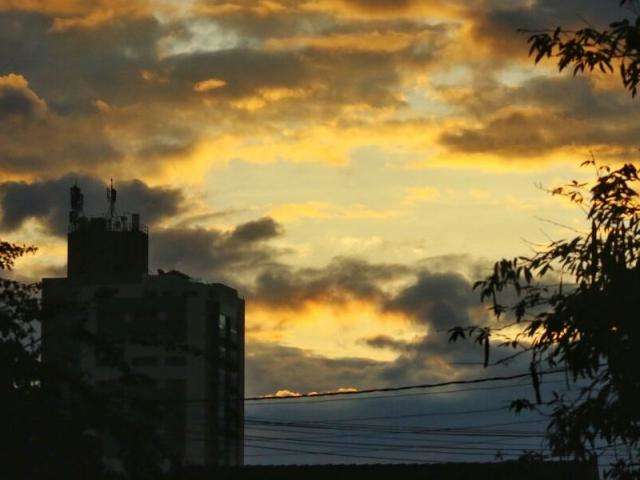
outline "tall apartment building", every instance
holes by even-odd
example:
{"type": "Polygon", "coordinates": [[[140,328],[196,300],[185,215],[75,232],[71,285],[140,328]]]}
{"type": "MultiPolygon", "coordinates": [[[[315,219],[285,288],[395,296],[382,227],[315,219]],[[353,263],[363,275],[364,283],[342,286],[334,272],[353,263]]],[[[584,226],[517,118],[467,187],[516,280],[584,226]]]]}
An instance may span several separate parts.
{"type": "MultiPolygon", "coordinates": [[[[71,209],[69,217],[67,278],[43,278],[43,306],[49,317],[43,327],[44,360],[82,370],[98,388],[115,387],[119,373],[100,348],[79,342],[70,332],[81,323],[86,330],[113,347],[115,354],[135,371],[151,379],[150,385],[134,393],[161,402],[166,399],[165,413],[157,420],[159,436],[175,461],[184,465],[241,465],[243,460],[244,330],[244,301],[235,290],[222,284],[198,282],[177,271],[148,275],[148,232],[137,214],[119,215],[115,209],[115,188],[108,189],[109,209],[107,215],[90,217],[83,213],[83,196],[78,186],[71,187],[71,209]]],[[[175,248],[190,248],[187,244],[175,248]]]]}

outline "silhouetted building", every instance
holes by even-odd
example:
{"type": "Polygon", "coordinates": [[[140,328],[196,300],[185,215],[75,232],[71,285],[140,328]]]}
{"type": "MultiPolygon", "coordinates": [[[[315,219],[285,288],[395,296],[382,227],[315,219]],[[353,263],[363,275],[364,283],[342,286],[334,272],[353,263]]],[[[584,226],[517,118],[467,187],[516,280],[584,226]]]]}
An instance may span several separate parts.
{"type": "Polygon", "coordinates": [[[120,215],[115,212],[115,188],[108,189],[109,211],[105,216],[87,217],[83,211],[83,197],[79,188],[75,185],[71,190],[68,242],[68,273],[66,278],[43,278],[43,305],[48,317],[43,327],[44,360],[84,371],[96,386],[107,391],[123,388],[117,380],[120,373],[113,363],[121,360],[152,381],[125,394],[158,401],[163,411],[157,419],[157,431],[169,458],[180,464],[209,466],[220,465],[241,465],[243,457],[244,337],[244,301],[233,288],[220,284],[208,284],[194,280],[177,271],[148,275],[148,233],[138,214],[120,215]],[[78,341],[74,334],[80,325],[110,348],[103,348],[78,341]]]}

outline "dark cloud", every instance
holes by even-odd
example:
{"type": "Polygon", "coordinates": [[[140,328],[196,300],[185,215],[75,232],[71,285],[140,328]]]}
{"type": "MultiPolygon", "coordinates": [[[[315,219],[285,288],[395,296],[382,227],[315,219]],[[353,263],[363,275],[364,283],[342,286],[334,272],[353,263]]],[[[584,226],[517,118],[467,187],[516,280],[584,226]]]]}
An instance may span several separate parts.
{"type": "Polygon", "coordinates": [[[385,289],[387,283],[403,278],[411,273],[411,268],[403,265],[395,264],[378,264],[351,257],[338,257],[322,268],[308,268],[296,269],[281,264],[273,266],[257,275],[251,297],[255,301],[275,307],[295,309],[303,307],[305,303],[313,301],[322,301],[330,303],[340,303],[353,299],[359,299],[379,302],[388,296],[385,289]]]}
{"type": "Polygon", "coordinates": [[[420,272],[416,282],[408,286],[402,290],[385,304],[385,308],[392,311],[398,311],[406,314],[420,323],[426,324],[438,329],[444,329],[457,325],[464,325],[470,323],[469,309],[478,305],[477,293],[473,292],[471,284],[466,278],[459,274],[451,272],[442,273],[420,272]]]}
{"type": "Polygon", "coordinates": [[[0,152],[3,173],[51,175],[61,171],[80,171],[93,174],[123,168],[123,160],[135,159],[135,175],[146,175],[168,158],[186,158],[202,136],[222,132],[239,123],[272,132],[282,131],[285,122],[294,121],[301,126],[314,125],[323,119],[334,119],[344,109],[356,104],[378,108],[401,108],[407,104],[398,91],[407,69],[424,69],[436,60],[445,43],[442,27],[409,22],[340,23],[316,12],[305,11],[292,16],[290,11],[266,14],[189,17],[161,23],[152,15],[119,15],[86,28],[54,28],[57,24],[53,14],[9,10],[0,12],[0,75],[15,73],[28,80],[31,90],[49,106],[47,120],[27,127],[5,122],[0,128],[0,152]],[[321,40],[336,35],[356,35],[356,43],[367,46],[366,38],[357,40],[358,35],[398,34],[416,38],[394,51],[310,45],[266,47],[278,30],[293,38],[317,35],[321,40]],[[210,48],[197,32],[215,27],[210,36],[239,39],[219,48],[210,48]],[[285,29],[281,22],[271,29],[257,24],[284,15],[294,25],[285,29]],[[209,90],[195,89],[196,84],[212,79],[224,82],[224,87],[209,90]],[[242,108],[241,101],[268,98],[258,111],[242,108]],[[268,100],[270,89],[293,93],[274,100],[268,100]]]}
{"type": "Polygon", "coordinates": [[[271,343],[251,342],[246,357],[247,370],[246,375],[247,395],[264,395],[273,393],[279,389],[299,392],[326,391],[350,387],[363,388],[365,384],[377,384],[376,374],[384,367],[384,362],[363,358],[328,358],[299,348],[289,347],[271,343]]]}
{"type": "MultiPolygon", "coordinates": [[[[96,178],[82,175],[69,174],[56,179],[36,181],[31,183],[21,182],[6,182],[0,184],[0,207],[1,211],[0,228],[5,231],[17,230],[26,220],[33,218],[40,221],[48,230],[57,235],[65,235],[67,228],[69,203],[69,188],[76,183],[80,186],[85,197],[85,211],[88,215],[105,213],[107,209],[107,204],[105,194],[107,186],[105,182],[96,178]]],[[[153,225],[178,213],[184,200],[181,192],[177,189],[162,187],[151,187],[139,180],[131,180],[116,183],[118,194],[117,208],[124,212],[140,212],[143,222],[153,225]]]]}
{"type": "Polygon", "coordinates": [[[440,138],[441,142],[452,150],[467,153],[490,153],[512,158],[517,161],[518,157],[524,158],[548,154],[555,150],[567,147],[581,148],[585,153],[590,149],[621,149],[628,151],[636,149],[640,130],[636,123],[622,122],[608,128],[595,122],[589,122],[547,114],[519,112],[512,112],[489,120],[481,128],[470,128],[444,133],[440,138]]]}
{"type": "Polygon", "coordinates": [[[46,110],[46,103],[41,99],[28,87],[28,83],[23,77],[14,74],[10,74],[0,78],[0,121],[11,121],[13,117],[37,118],[43,116],[46,110]]]}
{"type": "Polygon", "coordinates": [[[387,335],[378,335],[378,336],[367,338],[363,340],[364,343],[372,347],[379,349],[388,349],[399,352],[413,350],[413,343],[403,340],[399,340],[387,335]]]}
{"type": "MultiPolygon", "coordinates": [[[[358,357],[342,357],[330,358],[304,349],[271,343],[252,341],[247,347],[247,392],[250,396],[272,394],[279,390],[288,390],[294,392],[332,391],[341,388],[355,388],[359,389],[436,382],[484,375],[482,369],[483,351],[482,347],[470,341],[451,343],[447,332],[434,332],[411,341],[399,340],[389,336],[380,336],[363,339],[363,343],[375,348],[390,350],[398,354],[394,359],[384,361],[358,357]]],[[[522,357],[514,363],[500,367],[504,372],[513,369],[526,372],[526,358],[522,357]]],[[[511,354],[512,350],[500,349],[494,345],[492,360],[511,354]]]]}
{"type": "Polygon", "coordinates": [[[78,170],[93,171],[105,166],[113,166],[122,160],[122,153],[115,147],[107,136],[104,122],[99,118],[90,118],[77,122],[49,112],[36,116],[20,117],[18,122],[15,116],[8,121],[0,121],[0,173],[5,174],[20,174],[24,176],[42,175],[47,176],[62,171],[71,171],[78,170]]]}
{"type": "Polygon", "coordinates": [[[50,111],[46,102],[33,90],[24,76],[13,73],[3,75],[0,70],[0,157],[2,161],[0,168],[1,172],[39,173],[43,173],[53,163],[63,168],[68,165],[107,162],[119,158],[119,154],[106,138],[99,121],[92,119],[76,124],[50,111]]]}
{"type": "Polygon", "coordinates": [[[192,146],[195,136],[193,129],[167,115],[162,123],[156,120],[163,115],[155,111],[157,99],[165,97],[164,87],[145,80],[141,74],[143,70],[152,68],[158,63],[157,44],[164,31],[153,17],[118,18],[95,27],[57,31],[53,30],[54,18],[41,13],[8,11],[0,11],[0,75],[16,74],[28,81],[30,89],[48,105],[48,114],[38,122],[25,123],[5,122],[0,123],[0,155],[3,173],[28,175],[51,176],[63,171],[100,172],[120,166],[125,154],[139,157],[137,175],[146,165],[153,164],[160,158],[186,152],[192,146]],[[144,103],[140,108],[134,107],[139,101],[144,103]],[[122,112],[118,107],[130,107],[122,112]]]}
{"type": "Polygon", "coordinates": [[[191,275],[217,281],[232,279],[233,283],[237,282],[237,275],[247,271],[255,271],[274,263],[282,252],[268,245],[268,241],[282,234],[282,227],[270,218],[264,218],[236,226],[233,230],[227,231],[211,228],[176,228],[158,229],[152,232],[150,240],[150,263],[157,268],[181,270],[191,275]]]}
{"type": "Polygon", "coordinates": [[[270,239],[279,236],[282,232],[282,227],[270,217],[266,217],[258,220],[247,222],[236,227],[231,234],[230,241],[234,241],[240,243],[251,243],[270,239]]]}
{"type": "Polygon", "coordinates": [[[0,16],[0,72],[12,72],[19,73],[28,79],[34,90],[40,93],[56,113],[64,115],[94,112],[93,101],[100,99],[112,105],[125,105],[135,102],[138,96],[150,88],[140,74],[140,70],[152,67],[157,60],[156,45],[164,32],[154,17],[122,19],[90,29],[77,29],[61,32],[52,32],[53,18],[42,14],[17,12],[2,12],[0,16]]]}
{"type": "MultiPolygon", "coordinates": [[[[565,75],[560,77],[536,76],[525,80],[516,86],[506,86],[490,76],[472,81],[466,94],[450,97],[449,101],[469,114],[481,120],[507,109],[530,107],[549,112],[550,116],[554,115],[577,120],[610,121],[614,119],[624,119],[637,111],[634,101],[621,89],[610,90],[596,87],[589,77],[565,75]]],[[[442,92],[447,97],[447,89],[443,87],[442,92]]]]}
{"type": "Polygon", "coordinates": [[[161,24],[152,16],[146,17],[121,18],[89,29],[75,29],[52,33],[53,18],[41,14],[18,12],[0,12],[0,72],[15,71],[25,76],[57,112],[62,114],[95,112],[94,103],[98,98],[115,107],[134,105],[142,101],[200,107],[203,94],[194,90],[195,83],[212,78],[224,80],[228,85],[210,92],[215,98],[244,98],[262,88],[294,88],[322,82],[334,93],[345,89],[344,100],[369,102],[377,96],[373,94],[361,99],[366,90],[355,86],[368,81],[369,87],[378,85],[378,93],[387,93],[378,103],[391,98],[387,92],[398,86],[398,67],[412,63],[423,67],[444,43],[438,41],[443,28],[407,22],[342,25],[317,19],[321,27],[314,32],[315,13],[292,15],[288,11],[265,15],[244,15],[235,18],[230,13],[206,23],[206,16],[161,24]],[[211,51],[195,46],[183,53],[159,55],[160,45],[167,42],[188,43],[195,34],[190,29],[193,25],[220,29],[211,34],[241,38],[249,34],[261,42],[268,40],[277,32],[284,32],[291,37],[316,33],[321,37],[343,32],[376,33],[384,32],[411,33],[433,33],[426,46],[424,38],[415,38],[420,43],[395,52],[351,52],[290,48],[269,49],[240,40],[227,47],[211,51]],[[275,17],[298,23],[286,29],[281,25],[267,32],[253,31],[252,25],[275,17]],[[64,69],[51,69],[51,63],[66,65],[64,69]],[[334,73],[326,75],[327,67],[334,73]],[[375,77],[376,83],[367,80],[375,77]]]}
{"type": "Polygon", "coordinates": [[[555,28],[561,26],[568,30],[589,26],[602,28],[607,26],[610,22],[628,15],[627,11],[618,7],[620,2],[616,0],[572,0],[559,2],[554,0],[520,1],[504,2],[497,0],[466,6],[467,16],[471,24],[471,32],[476,41],[482,42],[490,48],[490,56],[496,59],[513,57],[526,58],[529,49],[526,44],[527,34],[517,32],[519,29],[533,31],[555,28]]]}
{"type": "Polygon", "coordinates": [[[440,141],[452,150],[467,153],[490,153],[506,156],[528,157],[549,153],[564,147],[594,148],[605,147],[636,149],[639,130],[637,126],[640,116],[634,103],[622,90],[597,89],[589,78],[564,76],[559,78],[537,77],[525,81],[514,87],[507,87],[495,81],[489,80],[475,84],[468,94],[454,100],[455,104],[480,122],[482,126],[448,131],[441,135],[440,141]]]}

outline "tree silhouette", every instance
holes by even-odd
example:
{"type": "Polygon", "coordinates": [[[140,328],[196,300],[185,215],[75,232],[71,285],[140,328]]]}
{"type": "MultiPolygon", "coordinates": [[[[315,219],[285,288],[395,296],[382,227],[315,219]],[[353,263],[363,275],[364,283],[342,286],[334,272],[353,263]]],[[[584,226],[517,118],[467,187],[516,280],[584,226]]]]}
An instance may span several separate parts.
{"type": "MultiPolygon", "coordinates": [[[[132,372],[126,364],[113,364],[120,372],[118,382],[126,388],[110,392],[95,388],[79,371],[42,361],[43,347],[41,332],[42,323],[48,321],[40,305],[40,285],[24,283],[8,278],[6,273],[12,270],[18,258],[35,252],[37,248],[0,241],[0,275],[0,302],[0,385],[2,398],[0,440],[0,462],[3,479],[9,471],[14,478],[55,479],[95,479],[120,478],[117,474],[108,470],[103,463],[103,441],[108,435],[119,443],[127,478],[158,478],[161,449],[154,447],[158,403],[156,399],[122,396],[122,392],[150,380],[132,372]]],[[[112,347],[79,328],[74,334],[81,341],[107,352],[112,347]]]]}
{"type": "MultiPolygon", "coordinates": [[[[551,450],[556,456],[571,456],[579,460],[591,460],[603,443],[624,445],[628,456],[611,466],[608,475],[617,478],[640,478],[638,466],[640,431],[640,371],[637,367],[640,339],[640,204],[638,197],[638,171],[634,165],[628,163],[614,170],[590,160],[582,164],[595,167],[597,177],[591,185],[575,181],[551,191],[553,195],[565,197],[585,210],[589,229],[571,238],[552,242],[529,256],[496,262],[492,275],[474,285],[480,290],[482,301],[488,300],[498,322],[505,318],[522,328],[516,337],[501,344],[529,356],[531,374],[536,400],[515,399],[510,406],[516,411],[538,408],[538,404],[551,407],[551,414],[547,432],[551,450]],[[545,368],[565,367],[578,392],[577,397],[555,392],[549,400],[543,399],[540,390],[540,374],[545,368]],[[517,301],[506,304],[500,302],[506,292],[516,294],[517,301]]],[[[485,346],[485,366],[488,362],[490,340],[498,327],[456,327],[450,330],[452,341],[468,337],[485,346]]]]}
{"type": "Polygon", "coordinates": [[[558,59],[558,66],[561,71],[572,65],[574,75],[585,70],[592,71],[597,68],[606,73],[612,73],[617,66],[623,83],[635,98],[640,80],[640,9],[638,0],[621,0],[620,5],[625,6],[635,19],[624,18],[612,23],[605,29],[600,29],[589,26],[578,30],[569,30],[558,27],[554,30],[532,32],[528,40],[530,44],[530,55],[534,55],[536,64],[544,58],[554,57],[558,59]]]}
{"type": "MultiPolygon", "coordinates": [[[[514,337],[500,345],[518,350],[504,361],[528,353],[535,400],[515,399],[511,406],[516,412],[545,404],[553,408],[547,431],[552,454],[584,460],[593,458],[602,443],[625,446],[625,456],[610,464],[606,474],[608,478],[640,478],[640,372],[635,366],[640,348],[640,324],[637,319],[640,308],[640,202],[638,198],[638,169],[631,163],[615,169],[599,165],[592,159],[582,165],[595,167],[596,177],[591,185],[575,181],[552,190],[550,194],[566,197],[585,211],[589,229],[570,239],[552,242],[528,257],[501,260],[494,265],[493,273],[473,287],[480,289],[482,301],[488,300],[497,320],[507,317],[523,329],[514,337]],[[578,397],[571,399],[555,391],[550,400],[543,401],[540,388],[540,373],[546,367],[565,367],[574,383],[579,383],[578,397]],[[516,293],[517,301],[502,305],[500,298],[505,292],[516,293]]],[[[603,29],[588,26],[579,30],[557,29],[531,32],[529,53],[538,64],[543,58],[555,58],[560,71],[573,66],[573,75],[598,69],[605,73],[613,73],[617,67],[624,87],[635,97],[640,83],[640,3],[636,0],[620,0],[620,6],[627,8],[633,18],[624,17],[603,29]]],[[[450,341],[471,337],[484,347],[485,367],[489,360],[490,340],[503,326],[454,327],[450,331],[450,341]]]]}

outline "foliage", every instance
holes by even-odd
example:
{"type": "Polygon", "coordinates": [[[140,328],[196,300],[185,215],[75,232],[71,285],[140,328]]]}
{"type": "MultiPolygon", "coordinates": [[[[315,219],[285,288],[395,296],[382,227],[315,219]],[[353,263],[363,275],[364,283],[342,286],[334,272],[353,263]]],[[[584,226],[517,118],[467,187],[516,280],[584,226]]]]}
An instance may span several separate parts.
{"type": "MultiPolygon", "coordinates": [[[[621,444],[628,448],[629,458],[619,460],[608,473],[617,478],[640,478],[637,460],[640,446],[640,370],[636,367],[640,348],[640,210],[637,187],[639,180],[637,167],[628,163],[614,170],[590,160],[584,164],[595,167],[597,173],[593,186],[575,181],[551,191],[553,195],[565,197],[585,210],[589,229],[569,239],[554,241],[531,256],[496,262],[492,275],[474,285],[480,290],[482,301],[489,300],[496,319],[511,317],[522,329],[518,336],[502,344],[530,356],[530,368],[537,402],[519,398],[512,403],[513,410],[536,409],[540,403],[551,408],[548,436],[552,453],[557,456],[572,456],[580,460],[592,459],[604,441],[607,445],[621,444]],[[543,401],[540,394],[540,373],[545,369],[565,368],[578,389],[578,397],[554,392],[551,399],[543,401]],[[500,298],[508,292],[515,292],[517,301],[502,305],[500,298]]],[[[494,330],[490,327],[456,327],[450,330],[452,341],[470,336],[487,347],[494,330]]]]}
{"type": "Polygon", "coordinates": [[[589,26],[578,30],[565,30],[561,26],[552,31],[538,31],[533,33],[528,40],[530,47],[530,55],[534,56],[536,64],[546,57],[558,57],[558,66],[561,71],[572,65],[574,75],[585,70],[592,71],[597,68],[606,73],[614,72],[614,68],[618,68],[624,86],[631,92],[632,96],[636,96],[640,79],[640,16],[637,12],[637,2],[633,0],[621,0],[620,5],[629,7],[635,16],[635,20],[624,18],[611,24],[605,29],[600,29],[589,26]]]}
{"type": "MultiPolygon", "coordinates": [[[[108,471],[103,463],[103,439],[107,436],[117,439],[124,448],[125,469],[130,478],[158,478],[159,450],[153,447],[154,433],[153,421],[157,414],[157,401],[146,402],[120,396],[122,389],[111,393],[97,389],[85,379],[81,372],[57,363],[43,361],[42,323],[47,321],[40,303],[40,285],[20,282],[6,276],[0,276],[0,384],[2,399],[0,418],[2,425],[0,460],[4,479],[6,472],[12,472],[15,478],[54,479],[105,479],[117,476],[108,471]]],[[[37,250],[33,247],[0,242],[0,273],[7,273],[13,269],[16,260],[37,250]]],[[[118,382],[134,390],[141,382],[148,381],[130,370],[127,364],[114,365],[120,372],[118,382]]],[[[108,350],[112,346],[101,344],[81,326],[72,334],[80,341],[94,348],[108,350]]]]}

